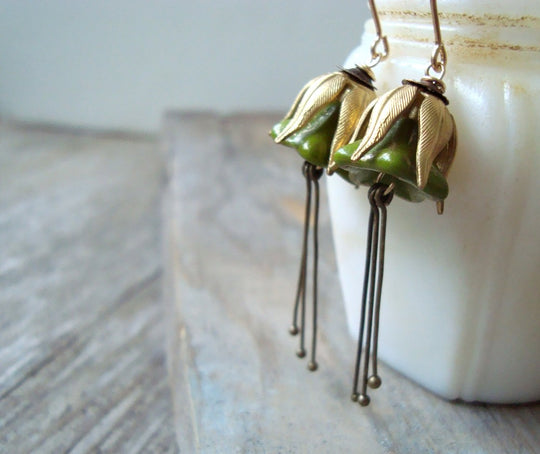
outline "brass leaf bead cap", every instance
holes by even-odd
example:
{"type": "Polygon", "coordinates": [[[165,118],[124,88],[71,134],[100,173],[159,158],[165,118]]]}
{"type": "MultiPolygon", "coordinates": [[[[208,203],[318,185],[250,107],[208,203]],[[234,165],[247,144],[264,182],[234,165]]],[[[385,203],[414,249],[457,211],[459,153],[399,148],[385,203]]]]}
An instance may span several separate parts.
{"type": "Polygon", "coordinates": [[[418,82],[414,81],[404,81],[404,85],[389,92],[377,99],[366,111],[363,120],[368,123],[359,127],[365,126],[365,132],[351,158],[352,163],[357,161],[376,145],[383,140],[397,121],[402,118],[408,118],[415,121],[418,126],[418,136],[415,155],[416,173],[416,183],[419,189],[423,189],[427,182],[431,167],[433,163],[443,175],[447,176],[455,155],[456,143],[456,132],[455,121],[446,106],[449,102],[443,94],[444,87],[441,82],[427,78],[418,82]]]}
{"type": "Polygon", "coordinates": [[[275,142],[296,148],[299,153],[308,161],[318,166],[325,167],[331,167],[333,162],[333,156],[336,150],[350,142],[354,134],[356,126],[364,110],[375,97],[373,82],[375,77],[370,69],[356,66],[316,77],[308,82],[300,91],[284,119],[273,128],[271,132],[275,142]],[[316,156],[311,157],[310,148],[317,149],[316,156]],[[330,127],[328,122],[335,122],[330,127]]]}

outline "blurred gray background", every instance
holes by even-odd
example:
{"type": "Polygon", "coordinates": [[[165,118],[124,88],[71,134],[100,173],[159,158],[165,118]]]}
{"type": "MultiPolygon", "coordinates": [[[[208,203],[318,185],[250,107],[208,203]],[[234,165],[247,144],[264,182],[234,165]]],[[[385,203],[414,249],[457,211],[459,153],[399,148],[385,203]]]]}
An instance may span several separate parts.
{"type": "Polygon", "coordinates": [[[306,80],[320,73],[330,71],[343,62],[349,51],[359,43],[365,21],[369,14],[366,2],[358,0],[299,0],[295,1],[279,0],[265,1],[243,0],[194,1],[176,0],[42,0],[0,0],[0,117],[32,121],[111,129],[157,131],[163,110],[170,108],[189,110],[213,109],[222,112],[253,110],[284,110],[306,80]]]}

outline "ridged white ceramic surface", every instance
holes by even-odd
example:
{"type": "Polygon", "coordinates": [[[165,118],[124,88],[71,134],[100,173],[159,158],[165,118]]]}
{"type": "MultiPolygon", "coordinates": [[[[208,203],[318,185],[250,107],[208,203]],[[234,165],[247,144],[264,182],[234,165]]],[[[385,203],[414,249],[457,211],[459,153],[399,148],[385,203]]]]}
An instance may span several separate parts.
{"type": "MultiPolygon", "coordinates": [[[[437,215],[434,203],[413,204],[395,198],[389,208],[386,261],[381,314],[380,358],[418,383],[446,398],[505,403],[540,400],[540,47],[540,8],[537,1],[439,1],[439,8],[443,35],[449,58],[445,80],[450,109],[456,120],[459,140],[456,160],[449,176],[450,191],[443,216],[437,215]]],[[[356,189],[336,176],[329,179],[329,194],[337,259],[351,334],[356,338],[362,287],[368,212],[367,187],[356,189]]],[[[384,30],[390,41],[391,57],[375,68],[378,94],[397,86],[403,78],[416,79],[422,77],[431,55],[433,35],[427,1],[382,1],[378,2],[384,30]]],[[[361,45],[349,57],[345,66],[366,63],[373,38],[373,25],[369,21],[361,45]]]]}

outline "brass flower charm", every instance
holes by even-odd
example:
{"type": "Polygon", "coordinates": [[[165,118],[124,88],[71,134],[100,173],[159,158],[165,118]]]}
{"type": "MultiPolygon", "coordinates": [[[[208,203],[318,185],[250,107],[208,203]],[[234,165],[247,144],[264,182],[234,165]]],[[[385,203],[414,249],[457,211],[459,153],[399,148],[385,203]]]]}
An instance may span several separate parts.
{"type": "Polygon", "coordinates": [[[429,79],[425,79],[421,82],[414,82],[404,81],[405,85],[390,91],[373,102],[366,110],[360,122],[357,133],[362,137],[355,151],[351,157],[351,161],[357,161],[382,140],[397,121],[402,118],[408,118],[414,120],[418,123],[418,136],[416,148],[416,184],[420,190],[426,186],[433,163],[443,175],[447,176],[455,155],[457,136],[454,119],[446,107],[448,101],[429,79]]]}
{"type": "Polygon", "coordinates": [[[316,116],[336,103],[339,105],[339,112],[336,126],[330,137],[331,141],[328,145],[328,153],[326,157],[326,164],[333,164],[333,155],[336,150],[350,142],[352,138],[357,124],[365,108],[375,97],[373,85],[374,76],[370,69],[357,67],[350,69],[346,69],[317,77],[308,82],[302,89],[294,101],[291,108],[282,121],[283,128],[277,133],[274,139],[276,143],[283,143],[294,134],[309,126],[310,121],[314,120],[316,116]]]}

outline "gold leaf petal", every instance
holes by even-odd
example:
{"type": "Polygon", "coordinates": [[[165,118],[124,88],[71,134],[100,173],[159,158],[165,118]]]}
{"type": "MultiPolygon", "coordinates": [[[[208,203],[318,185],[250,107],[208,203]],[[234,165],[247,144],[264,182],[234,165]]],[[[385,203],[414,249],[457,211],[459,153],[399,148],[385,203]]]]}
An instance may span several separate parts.
{"type": "Polygon", "coordinates": [[[367,126],[367,122],[369,122],[370,116],[372,112],[374,106],[378,100],[377,98],[374,98],[366,108],[362,114],[353,133],[351,142],[358,140],[363,137],[364,137],[367,126]]]}
{"type": "Polygon", "coordinates": [[[351,157],[352,160],[358,160],[372,147],[378,143],[384,136],[395,122],[408,108],[419,93],[419,89],[410,85],[405,85],[386,93],[378,99],[373,108],[366,132],[354,154],[351,157]]]}
{"type": "Polygon", "coordinates": [[[437,212],[440,216],[441,215],[444,213],[444,200],[441,200],[436,202],[437,212]]]}
{"type": "Polygon", "coordinates": [[[367,88],[354,83],[354,86],[346,91],[342,99],[337,126],[332,142],[331,148],[331,152],[329,160],[329,168],[333,168],[335,164],[332,160],[336,150],[349,143],[355,131],[355,127],[359,118],[364,112],[366,107],[375,96],[373,90],[367,88]]]}
{"type": "MultiPolygon", "coordinates": [[[[302,89],[295,99],[289,111],[283,119],[290,119],[289,126],[294,117],[294,115],[298,115],[302,108],[304,106],[311,95],[319,86],[327,80],[333,77],[336,73],[337,72],[325,74],[316,77],[310,80],[302,89]]],[[[274,139],[275,143],[280,143],[287,136],[283,136],[284,132],[288,129],[287,127],[274,139]]]]}
{"type": "Polygon", "coordinates": [[[333,101],[341,92],[347,83],[347,78],[341,73],[337,72],[328,75],[319,81],[317,85],[313,85],[313,91],[310,87],[304,96],[293,117],[281,133],[276,137],[275,141],[277,144],[306,125],[319,109],[325,105],[333,101]]]}
{"type": "Polygon", "coordinates": [[[307,94],[309,88],[313,86],[318,86],[319,81],[324,78],[328,76],[328,74],[324,74],[316,77],[312,79],[307,83],[303,87],[296,97],[291,107],[283,119],[290,119],[295,112],[303,97],[303,96],[307,94]]]}
{"type": "Polygon", "coordinates": [[[434,163],[442,174],[447,177],[455,156],[457,144],[457,130],[455,124],[454,117],[450,114],[452,125],[452,133],[449,140],[447,145],[439,154],[435,159],[434,163]]]}
{"type": "Polygon", "coordinates": [[[299,107],[300,110],[303,110],[308,102],[313,93],[326,83],[327,83],[337,77],[343,77],[343,74],[340,72],[331,72],[333,73],[328,73],[316,78],[314,82],[309,88],[306,93],[306,94],[303,98],[302,102],[299,107]]]}
{"type": "Polygon", "coordinates": [[[416,162],[417,186],[422,190],[427,183],[431,167],[435,159],[442,149],[448,142],[452,133],[453,127],[452,118],[446,107],[442,101],[433,95],[425,95],[419,110],[419,135],[416,153],[416,162]]]}

